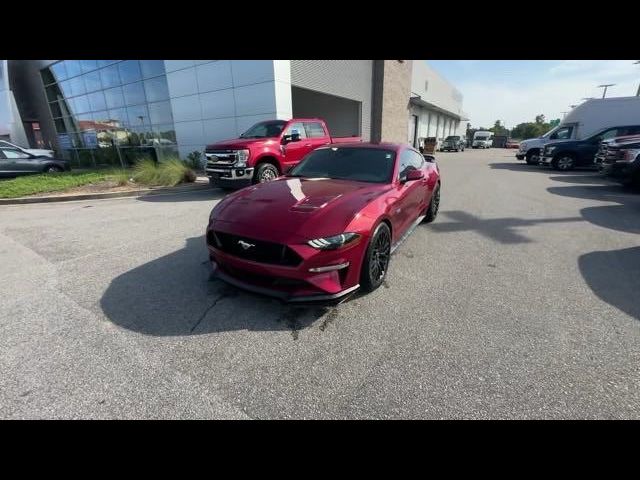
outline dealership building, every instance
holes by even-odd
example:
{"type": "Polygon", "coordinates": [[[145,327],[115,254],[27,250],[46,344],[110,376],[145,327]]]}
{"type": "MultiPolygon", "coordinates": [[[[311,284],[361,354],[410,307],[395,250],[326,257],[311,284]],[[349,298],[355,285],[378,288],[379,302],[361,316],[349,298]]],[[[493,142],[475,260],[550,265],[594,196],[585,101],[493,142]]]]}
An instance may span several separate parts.
{"type": "Polygon", "coordinates": [[[325,120],[333,136],[362,136],[363,140],[401,142],[420,147],[425,137],[443,138],[449,135],[465,135],[467,119],[462,109],[462,95],[423,60],[1,60],[0,65],[0,138],[24,147],[53,149],[77,167],[130,164],[142,156],[150,155],[158,159],[178,153],[182,158],[194,151],[203,151],[206,144],[237,136],[259,121],[297,117],[319,117],[325,120]]]}

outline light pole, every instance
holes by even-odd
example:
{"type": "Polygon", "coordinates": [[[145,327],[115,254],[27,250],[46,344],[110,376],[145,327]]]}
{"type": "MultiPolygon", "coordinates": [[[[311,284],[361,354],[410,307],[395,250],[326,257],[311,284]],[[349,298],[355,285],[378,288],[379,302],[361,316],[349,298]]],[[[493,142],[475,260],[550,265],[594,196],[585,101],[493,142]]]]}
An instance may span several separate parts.
{"type": "MultiPolygon", "coordinates": [[[[640,96],[640,85],[639,83],[638,89],[636,95],[636,96],[640,96]]],[[[636,62],[633,63],[635,64],[640,64],[640,61],[636,61],[636,62]]]]}
{"type": "Polygon", "coordinates": [[[608,87],[616,85],[617,84],[602,84],[604,85],[599,85],[598,88],[600,88],[604,87],[603,95],[602,98],[605,98],[608,87]]]}

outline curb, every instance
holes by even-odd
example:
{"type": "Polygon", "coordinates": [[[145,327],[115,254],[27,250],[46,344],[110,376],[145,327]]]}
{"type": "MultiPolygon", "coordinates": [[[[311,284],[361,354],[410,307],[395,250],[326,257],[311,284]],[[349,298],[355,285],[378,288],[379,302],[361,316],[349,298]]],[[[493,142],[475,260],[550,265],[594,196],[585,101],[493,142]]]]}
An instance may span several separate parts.
{"type": "Polygon", "coordinates": [[[212,188],[207,184],[194,183],[193,185],[178,187],[172,187],[162,188],[164,187],[151,188],[140,190],[120,192],[104,193],[85,194],[62,196],[38,197],[23,197],[7,199],[0,199],[0,205],[16,205],[25,204],[48,203],[83,200],[120,198],[127,197],[139,197],[163,194],[180,193],[210,189],[212,188]]]}

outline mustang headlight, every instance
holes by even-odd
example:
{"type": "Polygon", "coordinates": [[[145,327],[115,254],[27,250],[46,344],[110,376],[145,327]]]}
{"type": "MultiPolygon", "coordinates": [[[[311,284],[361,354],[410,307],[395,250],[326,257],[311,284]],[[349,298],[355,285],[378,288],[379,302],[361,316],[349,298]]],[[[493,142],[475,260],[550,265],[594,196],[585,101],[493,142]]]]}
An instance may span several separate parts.
{"type": "Polygon", "coordinates": [[[241,149],[243,150],[238,150],[236,151],[237,161],[235,165],[235,166],[240,167],[245,167],[247,166],[247,162],[249,158],[250,152],[248,149],[241,149]]]}
{"type": "Polygon", "coordinates": [[[308,241],[308,245],[317,249],[326,250],[330,250],[337,249],[357,239],[360,235],[356,233],[349,232],[329,237],[320,238],[308,241]]]}

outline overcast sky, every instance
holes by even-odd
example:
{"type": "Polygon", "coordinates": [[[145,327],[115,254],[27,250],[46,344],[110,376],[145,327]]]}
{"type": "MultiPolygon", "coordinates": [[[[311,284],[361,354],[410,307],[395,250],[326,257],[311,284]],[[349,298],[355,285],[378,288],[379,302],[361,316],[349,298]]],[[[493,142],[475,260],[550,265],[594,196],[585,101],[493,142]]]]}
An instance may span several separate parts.
{"type": "Polygon", "coordinates": [[[534,120],[536,115],[542,113],[549,120],[563,117],[561,112],[570,111],[570,106],[582,102],[583,97],[602,97],[602,89],[596,86],[601,84],[612,83],[618,84],[608,88],[607,97],[635,96],[640,80],[640,65],[633,64],[634,60],[566,60],[562,61],[524,60],[501,61],[487,60],[428,60],[429,64],[463,93],[463,109],[468,115],[473,127],[492,127],[496,119],[501,119],[508,129],[520,123],[534,120]]]}

